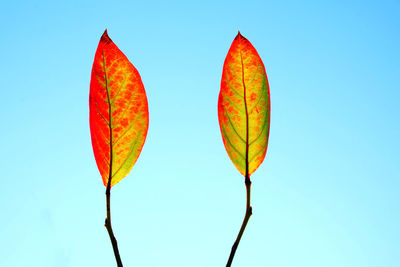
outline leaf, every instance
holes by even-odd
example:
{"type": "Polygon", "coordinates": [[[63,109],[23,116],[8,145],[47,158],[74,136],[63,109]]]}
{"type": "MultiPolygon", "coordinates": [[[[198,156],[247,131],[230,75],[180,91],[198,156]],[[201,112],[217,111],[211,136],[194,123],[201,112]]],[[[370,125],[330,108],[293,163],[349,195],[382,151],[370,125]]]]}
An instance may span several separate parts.
{"type": "Polygon", "coordinates": [[[268,81],[264,65],[256,50],[248,40],[239,33],[232,43],[224,63],[218,105],[218,115],[221,132],[226,150],[230,158],[238,170],[244,175],[249,177],[258,168],[265,158],[268,142],[270,122],[270,98],[268,81]]]}
{"type": "Polygon", "coordinates": [[[90,114],[90,126],[92,143],[94,154],[98,168],[102,177],[104,185],[107,186],[109,177],[111,177],[110,186],[115,185],[129,173],[139,156],[146,138],[149,123],[148,106],[145,90],[138,72],[123,53],[118,48],[109,37],[106,30],[101,38],[96,52],[92,70],[90,88],[89,104],[90,114]]]}

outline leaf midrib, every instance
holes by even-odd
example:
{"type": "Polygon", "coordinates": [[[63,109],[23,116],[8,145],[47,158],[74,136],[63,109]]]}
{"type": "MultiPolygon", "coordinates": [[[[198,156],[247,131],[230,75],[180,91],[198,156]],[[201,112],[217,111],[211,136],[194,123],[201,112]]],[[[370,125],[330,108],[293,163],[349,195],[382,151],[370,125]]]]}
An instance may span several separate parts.
{"type": "Polygon", "coordinates": [[[246,87],[244,77],[244,66],[241,48],[241,44],[239,40],[239,50],[242,68],[242,80],[244,95],[243,94],[245,111],[246,119],[246,150],[245,159],[246,169],[245,176],[248,177],[249,175],[249,162],[248,158],[249,154],[249,119],[247,106],[246,93],[246,87]]]}
{"type": "Polygon", "coordinates": [[[113,148],[112,143],[113,145],[112,136],[112,110],[111,106],[110,93],[108,87],[108,81],[106,65],[106,61],[104,53],[104,50],[102,50],[103,65],[103,69],[105,78],[105,89],[107,93],[107,100],[109,112],[109,125],[110,142],[109,146],[110,150],[110,161],[109,168],[108,187],[112,186],[111,185],[112,174],[113,158],[113,148]]]}

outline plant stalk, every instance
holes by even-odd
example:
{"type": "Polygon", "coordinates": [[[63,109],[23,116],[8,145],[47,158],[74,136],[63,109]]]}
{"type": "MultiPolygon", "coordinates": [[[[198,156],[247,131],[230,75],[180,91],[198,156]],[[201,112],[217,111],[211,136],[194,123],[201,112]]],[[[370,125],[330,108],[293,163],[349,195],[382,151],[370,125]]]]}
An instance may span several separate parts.
{"type": "Polygon", "coordinates": [[[114,235],[111,224],[111,218],[110,199],[111,183],[111,179],[109,179],[107,186],[106,192],[107,212],[107,216],[105,220],[105,226],[109,234],[113,249],[117,264],[118,267],[123,267],[118,248],[117,241],[114,235]]]}
{"type": "Polygon", "coordinates": [[[232,263],[235,253],[237,249],[242,236],[249,220],[252,214],[252,207],[250,203],[251,181],[249,175],[246,175],[245,180],[246,190],[247,196],[246,207],[246,211],[244,219],[238,235],[232,247],[231,251],[226,267],[230,267],[232,263]]]}

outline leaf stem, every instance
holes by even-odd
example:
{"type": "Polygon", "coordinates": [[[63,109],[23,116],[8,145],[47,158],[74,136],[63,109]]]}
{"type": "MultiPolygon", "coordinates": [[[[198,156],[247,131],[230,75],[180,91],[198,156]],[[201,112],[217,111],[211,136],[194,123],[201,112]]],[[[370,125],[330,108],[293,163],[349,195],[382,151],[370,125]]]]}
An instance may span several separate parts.
{"type": "Polygon", "coordinates": [[[118,248],[117,241],[114,235],[111,224],[111,218],[110,199],[111,183],[111,179],[109,179],[107,186],[106,192],[107,212],[107,216],[105,220],[105,226],[107,230],[110,237],[111,242],[113,247],[113,249],[117,264],[118,267],[123,267],[118,248]]]}
{"type": "Polygon", "coordinates": [[[246,175],[245,180],[246,190],[247,196],[246,207],[246,211],[244,219],[238,235],[232,247],[231,251],[226,267],[230,267],[232,263],[235,253],[237,249],[242,236],[249,220],[252,214],[252,207],[250,204],[251,181],[249,175],[246,175]]]}

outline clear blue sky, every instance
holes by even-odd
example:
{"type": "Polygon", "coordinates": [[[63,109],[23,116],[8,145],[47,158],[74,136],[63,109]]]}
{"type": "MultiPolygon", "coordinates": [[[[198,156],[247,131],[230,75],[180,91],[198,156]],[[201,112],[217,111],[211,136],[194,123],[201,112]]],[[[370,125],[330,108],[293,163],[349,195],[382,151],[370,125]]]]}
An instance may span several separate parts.
{"type": "Polygon", "coordinates": [[[88,122],[88,99],[91,68],[99,39],[106,27],[110,36],[141,73],[149,101],[150,125],[143,151],[131,173],[112,190],[112,208],[113,224],[124,266],[157,267],[224,267],[242,221],[245,209],[245,188],[243,178],[230,161],[223,145],[217,118],[217,101],[224,59],[238,30],[253,43],[265,64],[271,88],[271,130],[266,160],[252,176],[252,197],[253,213],[234,260],[234,267],[400,267],[400,108],[400,1],[244,1],[146,1],[91,1],[2,1],[0,22],[2,26],[0,41],[1,104],[0,161],[2,188],[0,196],[0,266],[11,267],[116,266],[104,220],[106,213],[104,189],[93,155],[88,122]]]}

